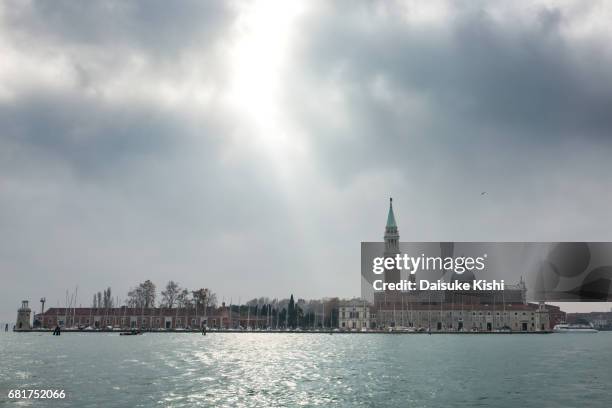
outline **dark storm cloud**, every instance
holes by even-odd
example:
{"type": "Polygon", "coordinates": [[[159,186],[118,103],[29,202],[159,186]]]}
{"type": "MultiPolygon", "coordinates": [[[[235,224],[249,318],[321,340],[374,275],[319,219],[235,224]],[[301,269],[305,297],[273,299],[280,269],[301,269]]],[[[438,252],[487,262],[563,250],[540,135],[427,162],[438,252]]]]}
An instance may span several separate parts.
{"type": "MultiPolygon", "coordinates": [[[[0,111],[0,126],[3,130],[2,144],[17,146],[28,155],[42,157],[63,162],[69,166],[77,177],[85,177],[121,166],[127,160],[134,160],[151,155],[171,155],[176,147],[185,143],[188,137],[176,130],[181,124],[181,118],[163,111],[153,106],[117,106],[88,98],[76,93],[42,93],[20,98],[16,103],[3,105],[0,111]]],[[[35,167],[37,163],[27,163],[35,167]]]]}
{"type": "Polygon", "coordinates": [[[158,56],[175,57],[183,51],[192,51],[193,46],[204,52],[217,41],[237,15],[228,2],[208,2],[185,0],[174,2],[170,7],[167,1],[157,0],[140,2],[110,1],[97,2],[49,1],[35,0],[30,2],[10,1],[6,4],[4,20],[16,41],[36,39],[63,47],[75,45],[133,48],[158,56]]]}
{"type": "Polygon", "coordinates": [[[438,155],[468,161],[479,151],[487,152],[487,145],[499,144],[498,150],[519,145],[537,148],[574,139],[587,144],[601,144],[610,149],[612,125],[612,71],[601,68],[612,63],[609,42],[601,38],[572,39],[563,33],[566,22],[575,18],[559,8],[533,7],[534,18],[528,23],[492,18],[486,6],[469,3],[453,8],[452,16],[439,24],[424,24],[407,20],[401,12],[375,13],[380,3],[364,2],[346,7],[322,7],[303,21],[299,31],[309,33],[300,39],[295,50],[297,60],[310,61],[300,65],[297,76],[304,78],[305,95],[289,100],[301,121],[312,129],[313,138],[319,137],[326,156],[323,165],[328,165],[333,157],[355,163],[344,170],[347,175],[368,164],[379,165],[382,158],[402,167],[400,162],[421,164],[424,153],[428,160],[438,155]],[[345,137],[321,118],[312,115],[301,101],[316,97],[319,105],[326,102],[309,89],[327,90],[328,86],[336,89],[346,100],[339,107],[348,111],[353,124],[341,130],[351,137],[345,137]],[[381,102],[372,92],[372,86],[378,79],[391,92],[390,100],[381,102]],[[402,106],[402,99],[414,99],[426,114],[402,106]],[[352,154],[337,155],[348,149],[352,154]]]}
{"type": "Polygon", "coordinates": [[[612,73],[600,67],[609,62],[610,44],[600,39],[589,41],[572,41],[559,33],[563,23],[562,11],[541,8],[534,23],[528,26],[496,21],[488,16],[486,9],[464,10],[441,26],[429,27],[404,21],[398,13],[368,19],[367,25],[375,24],[376,30],[366,29],[351,18],[352,13],[362,16],[368,12],[354,6],[348,14],[333,12],[333,16],[313,16],[310,24],[306,23],[304,29],[311,33],[305,41],[303,58],[314,62],[314,77],[324,77],[336,66],[343,66],[343,77],[347,83],[366,84],[377,75],[385,76],[394,90],[425,94],[439,113],[454,120],[476,121],[519,131],[538,132],[565,132],[580,129],[588,135],[608,135],[612,122],[608,113],[612,107],[612,73]]]}
{"type": "Polygon", "coordinates": [[[2,9],[3,38],[23,57],[18,63],[40,64],[40,75],[32,71],[22,74],[17,67],[13,80],[4,81],[12,97],[0,101],[0,144],[35,160],[55,160],[69,165],[77,177],[90,176],[125,163],[128,169],[137,167],[135,162],[150,155],[171,156],[182,149],[190,149],[196,136],[200,145],[206,145],[203,163],[211,163],[223,133],[223,114],[216,112],[199,118],[197,129],[189,125],[189,118],[184,113],[160,104],[154,93],[146,94],[147,90],[156,88],[164,80],[169,83],[182,78],[190,67],[181,60],[182,55],[197,55],[196,63],[204,65],[202,76],[209,81],[222,81],[214,56],[215,44],[226,38],[237,12],[227,3],[180,1],[170,7],[163,1],[132,2],[108,1],[89,4],[80,2],[60,1],[51,3],[43,1],[16,2],[8,1],[2,9]],[[115,91],[109,91],[116,82],[120,84],[115,91]],[[43,72],[46,68],[50,70],[46,77],[43,72]]]}

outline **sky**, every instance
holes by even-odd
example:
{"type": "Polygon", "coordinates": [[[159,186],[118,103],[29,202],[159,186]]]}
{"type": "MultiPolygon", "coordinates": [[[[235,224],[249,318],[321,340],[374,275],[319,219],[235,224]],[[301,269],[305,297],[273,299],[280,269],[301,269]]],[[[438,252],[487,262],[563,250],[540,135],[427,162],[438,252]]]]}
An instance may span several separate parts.
{"type": "MultiPolygon", "coordinates": [[[[149,278],[160,287],[172,279],[189,288],[210,287],[221,300],[237,302],[260,296],[314,298],[330,296],[351,297],[360,294],[360,241],[381,241],[391,195],[402,241],[612,241],[612,160],[612,3],[604,1],[354,1],[212,2],[190,1],[95,2],[2,0],[0,12],[0,321],[13,321],[21,299],[29,299],[37,310],[39,297],[47,297],[47,306],[65,305],[66,291],[79,291],[78,303],[89,307],[93,294],[111,286],[113,295],[125,300],[128,289],[149,278]]],[[[573,305],[567,310],[609,310],[605,305],[573,305]]]]}

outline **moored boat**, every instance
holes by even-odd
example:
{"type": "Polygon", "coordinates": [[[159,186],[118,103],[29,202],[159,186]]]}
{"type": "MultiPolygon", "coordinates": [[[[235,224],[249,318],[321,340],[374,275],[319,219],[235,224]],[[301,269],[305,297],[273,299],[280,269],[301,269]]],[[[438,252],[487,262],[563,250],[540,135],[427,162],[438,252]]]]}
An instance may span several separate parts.
{"type": "Polygon", "coordinates": [[[122,336],[140,335],[142,335],[142,332],[139,330],[133,330],[128,332],[124,332],[118,333],[122,336]]]}
{"type": "Polygon", "coordinates": [[[596,333],[599,331],[593,327],[592,324],[568,324],[562,323],[564,324],[558,324],[554,326],[553,331],[556,333],[596,333]]]}

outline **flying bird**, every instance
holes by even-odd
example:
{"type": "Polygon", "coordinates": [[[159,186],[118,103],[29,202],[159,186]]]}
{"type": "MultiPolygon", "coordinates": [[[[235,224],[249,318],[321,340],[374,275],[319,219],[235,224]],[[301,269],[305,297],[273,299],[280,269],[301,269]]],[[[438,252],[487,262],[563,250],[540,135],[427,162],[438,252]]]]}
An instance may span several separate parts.
{"type": "Polygon", "coordinates": [[[482,193],[481,191],[481,196],[482,196],[487,194],[487,191],[483,191],[482,193]]]}

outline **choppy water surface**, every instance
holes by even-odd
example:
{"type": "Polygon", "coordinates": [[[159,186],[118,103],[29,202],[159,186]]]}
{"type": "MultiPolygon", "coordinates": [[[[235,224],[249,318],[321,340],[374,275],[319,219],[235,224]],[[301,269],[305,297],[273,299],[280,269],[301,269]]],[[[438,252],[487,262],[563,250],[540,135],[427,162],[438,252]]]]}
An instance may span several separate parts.
{"type": "Polygon", "coordinates": [[[59,337],[37,333],[0,333],[0,406],[171,406],[176,407],[199,406],[384,406],[437,407],[446,406],[543,407],[610,406],[612,399],[612,333],[531,335],[412,335],[244,334],[210,333],[206,336],[195,334],[149,334],[125,337],[114,334],[64,334],[59,337]],[[68,396],[62,401],[7,401],[7,390],[16,387],[24,389],[65,389],[68,396]]]}

